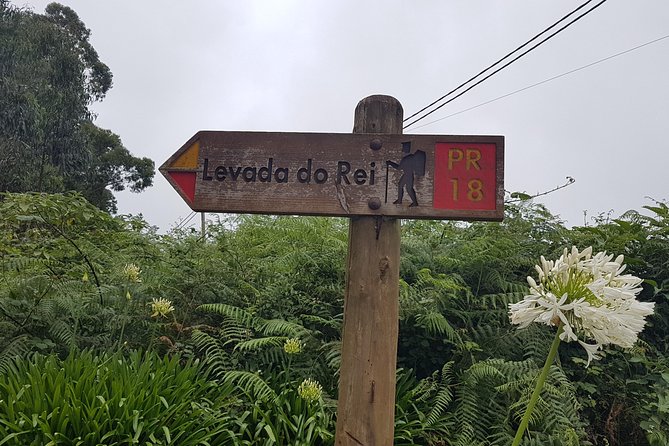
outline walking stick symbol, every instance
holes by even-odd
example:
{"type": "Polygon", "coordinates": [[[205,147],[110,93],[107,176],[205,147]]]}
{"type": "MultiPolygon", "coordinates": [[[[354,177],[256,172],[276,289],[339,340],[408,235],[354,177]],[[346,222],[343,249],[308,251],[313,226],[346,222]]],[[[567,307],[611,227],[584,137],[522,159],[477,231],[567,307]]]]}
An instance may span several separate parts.
{"type": "Polygon", "coordinates": [[[388,201],[388,184],[389,178],[388,180],[390,163],[389,161],[386,161],[386,167],[385,186],[385,201],[383,202],[387,203],[388,201]]]}

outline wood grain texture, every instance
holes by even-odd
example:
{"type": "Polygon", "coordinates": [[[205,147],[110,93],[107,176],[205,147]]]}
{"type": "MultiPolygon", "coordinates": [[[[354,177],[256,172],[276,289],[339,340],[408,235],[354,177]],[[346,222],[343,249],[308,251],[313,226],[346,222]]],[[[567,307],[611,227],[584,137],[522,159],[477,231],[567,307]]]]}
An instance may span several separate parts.
{"type": "MultiPolygon", "coordinates": [[[[351,218],[349,228],[349,239],[342,347],[342,356],[335,442],[336,446],[389,446],[393,444],[395,399],[395,377],[398,331],[400,236],[400,220],[364,216],[351,218]]],[[[388,96],[373,96],[362,100],[356,109],[354,130],[358,131],[401,132],[402,110],[398,101],[388,96]]]]}
{"type": "MultiPolygon", "coordinates": [[[[195,189],[193,202],[186,200],[194,211],[214,212],[339,216],[378,215],[410,219],[416,218],[474,220],[501,220],[503,215],[504,182],[504,138],[499,136],[425,135],[401,135],[401,126],[394,126],[394,133],[385,134],[363,133],[345,134],[200,131],[164,163],[160,170],[177,191],[181,192],[168,172],[190,172],[194,173],[195,189]],[[490,173],[489,178],[481,183],[487,200],[471,203],[466,199],[466,183],[461,184],[460,201],[439,207],[435,201],[435,183],[437,150],[448,150],[449,145],[460,147],[487,145],[494,151],[493,162],[480,166],[483,174],[490,173]],[[425,159],[425,169],[421,175],[411,175],[418,205],[413,207],[407,195],[402,204],[396,204],[399,183],[405,173],[397,166],[404,160],[403,143],[411,143],[412,152],[423,152],[425,159]],[[195,144],[199,147],[196,168],[180,167],[178,162],[182,154],[195,144]],[[369,207],[371,201],[381,202],[378,208],[369,207]],[[376,151],[372,147],[375,140],[380,146],[376,151]]],[[[375,131],[388,123],[370,118],[355,125],[357,129],[375,131]]],[[[453,179],[449,172],[442,172],[440,180],[446,194],[451,194],[453,179]]],[[[370,111],[378,112],[383,108],[379,104],[367,106],[370,111]]],[[[466,164],[463,154],[454,164],[466,164]]]]}

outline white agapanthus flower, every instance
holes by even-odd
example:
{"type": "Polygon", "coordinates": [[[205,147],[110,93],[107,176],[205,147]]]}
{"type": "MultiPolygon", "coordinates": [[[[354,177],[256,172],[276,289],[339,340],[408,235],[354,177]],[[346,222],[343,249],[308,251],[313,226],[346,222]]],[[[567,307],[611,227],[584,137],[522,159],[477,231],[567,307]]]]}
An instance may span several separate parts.
{"type": "Polygon", "coordinates": [[[605,344],[614,344],[628,349],[634,344],[645,324],[645,317],[653,313],[654,303],[640,302],[635,297],[641,290],[641,279],[629,274],[623,274],[626,267],[623,255],[614,258],[602,251],[592,256],[592,247],[587,248],[580,252],[574,246],[570,252],[565,248],[563,255],[555,261],[547,261],[542,255],[540,264],[535,267],[538,273],[538,282],[531,277],[527,278],[531,293],[518,303],[510,304],[510,321],[523,329],[533,322],[564,328],[559,338],[566,342],[577,341],[587,352],[589,365],[592,360],[598,358],[598,352],[605,344]]]}

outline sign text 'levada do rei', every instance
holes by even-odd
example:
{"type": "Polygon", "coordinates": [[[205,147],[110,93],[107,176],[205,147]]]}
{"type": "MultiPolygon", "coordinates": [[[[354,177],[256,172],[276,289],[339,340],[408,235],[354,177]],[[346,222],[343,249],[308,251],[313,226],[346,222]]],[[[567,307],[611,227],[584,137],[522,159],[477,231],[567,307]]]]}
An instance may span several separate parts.
{"type": "Polygon", "coordinates": [[[422,135],[288,133],[200,131],[161,166],[160,170],[193,210],[203,212],[253,213],[343,216],[386,216],[402,218],[477,220],[501,220],[503,216],[503,164],[504,138],[500,136],[446,136],[422,135]]]}

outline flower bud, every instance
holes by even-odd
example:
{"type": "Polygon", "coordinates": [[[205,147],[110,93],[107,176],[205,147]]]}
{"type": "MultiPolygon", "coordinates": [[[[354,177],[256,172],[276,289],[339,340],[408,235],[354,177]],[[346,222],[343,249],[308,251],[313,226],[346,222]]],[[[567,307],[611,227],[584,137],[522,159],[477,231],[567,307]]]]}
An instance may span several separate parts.
{"type": "Polygon", "coordinates": [[[304,400],[308,402],[316,401],[320,399],[322,395],[322,386],[316,381],[310,378],[307,378],[302,382],[298,388],[298,395],[304,400]]]}

